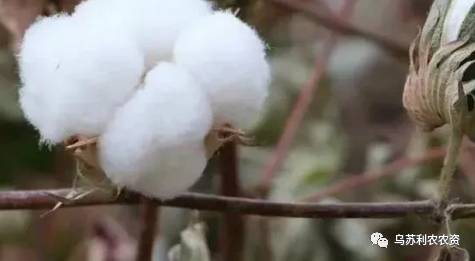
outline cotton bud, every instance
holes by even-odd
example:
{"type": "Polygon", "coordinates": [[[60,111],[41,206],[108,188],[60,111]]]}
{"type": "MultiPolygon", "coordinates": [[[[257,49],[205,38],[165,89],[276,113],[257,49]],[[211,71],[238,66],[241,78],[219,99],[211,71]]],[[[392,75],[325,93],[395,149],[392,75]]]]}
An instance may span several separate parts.
{"type": "Polygon", "coordinates": [[[247,128],[254,124],[267,96],[270,76],[270,69],[265,57],[265,45],[254,30],[230,13],[226,12],[216,12],[215,14],[202,18],[181,34],[178,39],[174,51],[174,59],[176,63],[188,69],[208,94],[214,115],[214,124],[219,125],[227,123],[239,128],[247,128]]]}
{"type": "Polygon", "coordinates": [[[207,162],[204,146],[204,138],[210,129],[212,118],[211,110],[206,95],[187,71],[170,63],[160,63],[147,74],[144,85],[124,106],[117,111],[116,115],[99,141],[99,155],[101,165],[107,176],[115,183],[146,195],[158,197],[170,197],[186,190],[199,178],[207,162]]]}
{"type": "Polygon", "coordinates": [[[26,116],[39,131],[43,140],[49,143],[57,143],[73,135],[78,134],[89,136],[99,135],[103,130],[116,109],[130,97],[140,81],[144,69],[143,64],[143,59],[136,45],[122,34],[118,34],[87,27],[65,16],[49,18],[44,18],[30,27],[26,32],[21,48],[19,60],[21,78],[23,85],[20,91],[20,102],[26,116]]]}
{"type": "Polygon", "coordinates": [[[132,35],[130,36],[136,40],[139,46],[144,53],[147,67],[150,68],[160,60],[170,59],[175,41],[182,30],[201,17],[210,14],[212,11],[211,5],[206,1],[202,0],[175,0],[171,1],[155,0],[138,0],[134,1],[126,0],[88,0],[77,6],[74,16],[80,19],[87,20],[92,26],[105,28],[105,30],[124,30],[132,35]]]}

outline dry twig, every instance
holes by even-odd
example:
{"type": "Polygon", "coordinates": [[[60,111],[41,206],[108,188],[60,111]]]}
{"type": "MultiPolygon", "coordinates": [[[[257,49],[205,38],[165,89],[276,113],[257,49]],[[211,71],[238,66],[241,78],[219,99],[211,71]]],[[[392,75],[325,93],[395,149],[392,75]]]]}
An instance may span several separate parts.
{"type": "Polygon", "coordinates": [[[276,4],[305,15],[319,24],[326,27],[331,30],[341,34],[360,37],[376,44],[397,58],[401,58],[408,59],[408,46],[395,42],[392,40],[368,31],[355,27],[339,17],[331,14],[321,12],[315,8],[311,1],[274,0],[269,0],[276,4]]]}
{"type": "MultiPolygon", "coordinates": [[[[230,197],[203,194],[199,193],[186,193],[172,199],[152,199],[157,205],[209,211],[236,213],[250,215],[281,217],[324,218],[398,218],[412,215],[427,216],[438,213],[438,206],[431,201],[372,203],[305,203],[275,202],[267,200],[230,197]]],[[[0,210],[15,210],[47,209],[52,207],[57,203],[57,199],[49,195],[52,194],[62,196],[68,194],[71,189],[57,189],[53,190],[7,191],[0,192],[0,210]]],[[[110,205],[128,205],[141,203],[142,196],[134,193],[125,191],[118,197],[113,193],[100,192],[98,191],[80,199],[63,205],[63,208],[87,206],[110,205]]],[[[454,219],[475,217],[475,204],[449,204],[447,209],[454,219]]]]}
{"type": "Polygon", "coordinates": [[[440,159],[444,157],[446,150],[443,148],[435,148],[430,150],[422,156],[412,158],[404,157],[394,161],[380,169],[374,170],[358,175],[351,176],[325,188],[312,195],[305,198],[304,201],[316,202],[333,195],[350,191],[357,188],[365,186],[382,178],[392,176],[397,174],[403,169],[419,165],[436,159],[440,159]]]}
{"type": "MultiPolygon", "coordinates": [[[[220,229],[221,260],[232,261],[238,261],[243,260],[244,239],[245,235],[244,218],[240,215],[236,213],[225,213],[223,216],[222,225],[220,229]]],[[[220,159],[221,185],[221,194],[225,196],[235,197],[239,197],[241,193],[238,163],[238,150],[236,142],[228,142],[223,145],[220,150],[219,161],[220,159]]]]}
{"type": "Polygon", "coordinates": [[[151,200],[147,198],[143,202],[142,224],[136,258],[137,261],[149,261],[153,260],[153,249],[155,237],[159,226],[158,222],[159,218],[159,209],[157,205],[151,200]]]}

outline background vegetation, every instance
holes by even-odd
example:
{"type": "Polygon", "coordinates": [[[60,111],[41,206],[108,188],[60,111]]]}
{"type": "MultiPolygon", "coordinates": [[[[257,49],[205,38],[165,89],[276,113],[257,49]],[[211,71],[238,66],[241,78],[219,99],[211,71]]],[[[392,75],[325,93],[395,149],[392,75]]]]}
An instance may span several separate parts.
{"type": "MultiPolygon", "coordinates": [[[[263,120],[253,132],[259,147],[239,147],[239,186],[236,193],[257,198],[264,193],[272,200],[298,201],[313,195],[315,200],[330,202],[376,202],[417,200],[432,198],[436,189],[442,154],[437,149],[444,141],[444,128],[430,135],[417,132],[402,109],[401,96],[408,65],[406,49],[422,24],[432,0],[359,0],[345,13],[340,11],[346,0],[223,0],[215,3],[222,7],[238,10],[241,17],[258,29],[268,43],[270,60],[273,70],[271,93],[263,120]],[[295,128],[295,135],[289,134],[289,124],[295,128]],[[298,115],[305,115],[299,124],[298,115]],[[420,159],[411,162],[407,157],[420,159]],[[306,98],[310,105],[305,109],[306,98]]],[[[212,259],[226,260],[225,246],[235,244],[241,253],[232,257],[243,260],[427,260],[432,250],[428,246],[402,247],[393,244],[396,234],[437,234],[438,224],[416,217],[386,220],[374,219],[348,219],[336,220],[265,218],[256,216],[232,217],[234,228],[223,233],[221,214],[204,212],[200,214],[206,225],[206,242],[211,251],[212,259]],[[388,250],[369,245],[369,234],[379,231],[391,241],[388,250]]],[[[48,148],[38,146],[38,134],[24,119],[17,103],[18,80],[15,53],[24,31],[37,16],[71,11],[77,0],[0,0],[0,185],[2,190],[70,187],[75,174],[74,159],[60,147],[48,148]]],[[[141,222],[141,208],[134,206],[109,206],[65,209],[41,218],[42,211],[0,211],[0,260],[134,260],[141,222]]],[[[181,209],[161,208],[154,254],[155,260],[166,260],[167,251],[179,241],[179,233],[187,226],[191,212],[181,209]]],[[[474,163],[475,147],[467,141],[464,145],[453,195],[460,201],[473,202],[475,181],[474,163]]],[[[201,192],[226,194],[229,188],[220,184],[220,161],[218,156],[210,162],[204,176],[192,190],[201,192]]],[[[461,234],[461,245],[475,254],[475,224],[469,220],[454,223],[454,233],[461,234]]]]}

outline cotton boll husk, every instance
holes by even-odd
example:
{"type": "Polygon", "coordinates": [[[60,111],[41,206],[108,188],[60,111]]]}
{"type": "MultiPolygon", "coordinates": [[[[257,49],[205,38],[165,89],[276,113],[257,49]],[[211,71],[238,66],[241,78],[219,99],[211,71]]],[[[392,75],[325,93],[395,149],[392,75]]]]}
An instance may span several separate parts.
{"type": "Polygon", "coordinates": [[[73,135],[79,134],[89,136],[100,135],[117,108],[123,104],[133,93],[135,89],[139,84],[144,70],[143,58],[136,44],[123,34],[119,34],[88,27],[67,16],[60,16],[51,18],[44,18],[34,24],[26,31],[19,55],[20,74],[23,86],[20,91],[20,102],[27,118],[39,131],[44,142],[51,143],[57,143],[73,135]]]}
{"type": "Polygon", "coordinates": [[[74,16],[80,19],[88,20],[92,25],[106,28],[108,30],[116,30],[119,28],[129,31],[137,41],[145,56],[147,67],[150,68],[160,60],[167,60],[171,59],[174,44],[181,31],[199,18],[211,14],[212,10],[211,4],[203,0],[175,0],[171,1],[159,0],[138,0],[134,1],[126,0],[88,0],[79,5],[76,9],[74,16]]]}
{"type": "Polygon", "coordinates": [[[249,128],[254,124],[260,113],[267,95],[270,76],[270,69],[265,57],[265,46],[255,31],[232,14],[227,12],[217,12],[200,20],[187,30],[178,38],[174,51],[174,58],[176,63],[185,67],[196,77],[209,96],[214,114],[216,125],[227,123],[240,128],[249,128]]]}
{"type": "Polygon", "coordinates": [[[212,122],[212,113],[206,95],[187,71],[170,63],[160,63],[147,74],[143,89],[138,90],[134,96],[122,107],[118,110],[115,117],[99,140],[99,156],[102,168],[108,177],[115,183],[146,195],[158,197],[171,197],[186,190],[198,179],[205,167],[207,160],[205,156],[204,139],[210,129],[212,122]]]}

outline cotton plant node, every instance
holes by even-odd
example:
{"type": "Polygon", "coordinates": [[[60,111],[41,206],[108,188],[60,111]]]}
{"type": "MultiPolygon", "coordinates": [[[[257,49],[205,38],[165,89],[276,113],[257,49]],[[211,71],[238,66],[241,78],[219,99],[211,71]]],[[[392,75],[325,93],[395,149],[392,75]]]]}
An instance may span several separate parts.
{"type": "MultiPolygon", "coordinates": [[[[425,131],[430,131],[441,126],[448,124],[450,128],[450,133],[447,152],[440,176],[438,202],[441,215],[445,221],[451,219],[446,210],[449,200],[450,184],[456,169],[456,163],[463,137],[468,136],[471,140],[475,140],[474,98],[475,82],[475,26],[475,0],[436,0],[433,5],[423,28],[410,47],[410,61],[409,74],[404,88],[403,99],[403,104],[409,115],[418,127],[425,131]]],[[[445,230],[450,231],[448,223],[445,230]]]]}
{"type": "Polygon", "coordinates": [[[77,136],[65,141],[66,150],[72,152],[72,155],[76,158],[77,168],[75,180],[73,184],[73,190],[79,185],[76,183],[81,183],[84,185],[94,188],[101,188],[108,189],[112,187],[112,185],[108,180],[105,174],[101,168],[98,160],[97,153],[97,138],[89,138],[82,136],[77,136]]]}
{"type": "Polygon", "coordinates": [[[206,137],[205,140],[206,155],[208,159],[212,158],[219,149],[225,144],[229,142],[234,142],[237,144],[244,146],[255,146],[255,142],[253,138],[248,135],[245,131],[231,127],[228,123],[223,126],[211,129],[211,130],[206,137]]]}
{"type": "Polygon", "coordinates": [[[235,142],[238,144],[245,146],[253,146],[255,145],[254,140],[251,136],[247,135],[245,131],[231,127],[229,124],[226,124],[221,127],[212,129],[209,135],[210,135],[216,138],[218,142],[222,145],[228,142],[235,142]]]}
{"type": "Polygon", "coordinates": [[[50,197],[54,198],[57,202],[55,206],[41,215],[42,218],[52,214],[64,205],[68,205],[93,193],[100,191],[100,192],[113,193],[118,197],[120,195],[122,188],[116,186],[109,181],[100,166],[97,157],[97,147],[96,149],[97,138],[90,138],[80,135],[72,137],[64,142],[66,150],[72,152],[72,154],[76,160],[76,174],[74,178],[71,190],[66,195],[59,195],[51,193],[47,193],[50,197]]]}
{"type": "Polygon", "coordinates": [[[97,190],[94,188],[86,188],[80,187],[82,188],[74,188],[71,190],[65,195],[59,195],[51,193],[47,193],[48,196],[56,200],[58,202],[51,209],[43,213],[40,217],[43,218],[48,216],[52,214],[57,211],[60,207],[73,203],[73,202],[81,199],[91,194],[97,190]]]}
{"type": "Polygon", "coordinates": [[[228,11],[214,10],[207,0],[177,0],[171,1],[149,0],[89,0],[81,2],[71,15],[63,14],[40,18],[26,31],[18,56],[22,86],[20,90],[20,104],[27,119],[40,133],[40,141],[50,146],[64,142],[65,150],[72,153],[77,162],[77,173],[71,194],[52,196],[59,200],[53,210],[96,191],[113,193],[125,188],[150,197],[170,198],[184,192],[198,180],[206,166],[207,162],[224,143],[233,142],[243,145],[253,145],[254,141],[242,129],[249,130],[258,120],[268,93],[271,72],[266,57],[266,46],[255,30],[228,11]]]}

